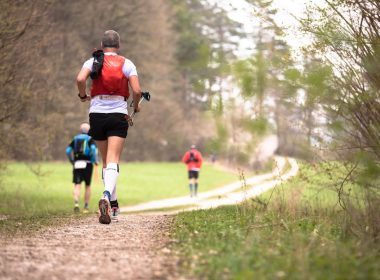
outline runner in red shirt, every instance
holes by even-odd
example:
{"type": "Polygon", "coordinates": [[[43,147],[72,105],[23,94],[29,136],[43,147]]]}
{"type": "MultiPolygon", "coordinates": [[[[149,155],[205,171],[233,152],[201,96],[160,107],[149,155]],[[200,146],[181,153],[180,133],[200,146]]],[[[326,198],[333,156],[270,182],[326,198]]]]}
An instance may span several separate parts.
{"type": "Polygon", "coordinates": [[[202,164],[203,160],[201,152],[197,150],[195,145],[192,145],[190,150],[185,153],[182,159],[182,163],[183,161],[187,166],[188,171],[189,185],[190,195],[191,197],[195,196],[196,197],[197,196],[198,188],[198,182],[199,174],[202,164]]]}

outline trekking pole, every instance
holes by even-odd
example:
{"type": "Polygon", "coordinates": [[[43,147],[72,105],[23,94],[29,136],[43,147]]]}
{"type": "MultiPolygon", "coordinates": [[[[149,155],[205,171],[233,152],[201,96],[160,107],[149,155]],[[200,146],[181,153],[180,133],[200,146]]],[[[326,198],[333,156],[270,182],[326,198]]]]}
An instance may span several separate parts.
{"type": "MultiPolygon", "coordinates": [[[[140,105],[143,102],[141,101],[147,100],[145,101],[150,101],[150,93],[148,92],[142,92],[141,94],[142,98],[140,100],[138,104],[140,105]]],[[[130,115],[132,116],[129,116],[127,120],[129,125],[129,126],[133,126],[134,122],[133,124],[133,119],[136,114],[136,112],[134,112],[130,115]]],[[[133,100],[130,105],[130,107],[133,107],[133,100]]]]}

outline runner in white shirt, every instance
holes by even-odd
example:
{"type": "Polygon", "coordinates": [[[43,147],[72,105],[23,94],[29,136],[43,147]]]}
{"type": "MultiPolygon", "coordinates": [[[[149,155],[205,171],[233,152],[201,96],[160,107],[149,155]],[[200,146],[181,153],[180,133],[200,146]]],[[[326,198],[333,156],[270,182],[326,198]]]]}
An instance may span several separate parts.
{"type": "Polygon", "coordinates": [[[95,140],[101,154],[103,163],[103,174],[104,190],[102,198],[99,201],[99,223],[108,224],[113,220],[117,220],[118,209],[118,205],[116,193],[116,183],[119,172],[119,163],[122,150],[124,145],[128,130],[128,120],[127,99],[129,96],[128,84],[133,92],[133,108],[134,112],[139,112],[139,101],[141,97],[141,90],[135,65],[129,60],[117,54],[120,46],[120,38],[118,32],[109,30],[104,33],[102,40],[102,46],[104,53],[104,59],[103,66],[98,77],[92,81],[91,92],[90,97],[86,93],[86,81],[94,69],[94,58],[87,60],[84,64],[77,77],[78,95],[82,102],[91,100],[89,113],[90,127],[89,135],[95,140]]]}
{"type": "MultiPolygon", "coordinates": [[[[89,113],[119,113],[128,114],[127,106],[126,101],[122,100],[110,100],[92,99],[91,102],[89,113]]],[[[138,76],[137,73],[136,67],[130,59],[125,59],[122,70],[125,76],[128,78],[131,76],[138,76]]],[[[93,64],[94,58],[90,58],[83,64],[83,68],[87,69],[91,72],[93,68],[93,64]]],[[[112,52],[105,52],[104,55],[117,55],[116,53],[112,52]]]]}

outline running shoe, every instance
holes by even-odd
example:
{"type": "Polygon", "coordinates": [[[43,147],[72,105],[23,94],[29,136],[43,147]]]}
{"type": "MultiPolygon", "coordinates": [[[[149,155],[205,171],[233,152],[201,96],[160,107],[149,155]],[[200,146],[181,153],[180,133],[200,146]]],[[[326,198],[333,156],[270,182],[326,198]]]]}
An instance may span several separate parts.
{"type": "Polygon", "coordinates": [[[89,212],[89,208],[84,208],[83,211],[84,214],[88,214],[89,212]]]}
{"type": "Polygon", "coordinates": [[[118,207],[112,207],[111,212],[111,219],[114,221],[118,221],[118,216],[120,211],[118,207]]]}
{"type": "Polygon", "coordinates": [[[75,205],[74,208],[74,213],[79,213],[80,211],[79,205],[75,205]]]}
{"type": "Polygon", "coordinates": [[[110,202],[105,197],[99,200],[99,222],[102,224],[110,224],[111,222],[111,211],[110,202]]]}

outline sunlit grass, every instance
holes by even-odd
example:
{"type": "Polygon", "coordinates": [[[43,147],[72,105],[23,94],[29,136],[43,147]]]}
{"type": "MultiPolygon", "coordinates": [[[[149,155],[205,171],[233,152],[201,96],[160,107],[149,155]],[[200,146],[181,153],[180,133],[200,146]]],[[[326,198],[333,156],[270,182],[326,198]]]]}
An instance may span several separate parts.
{"type": "MultiPolygon", "coordinates": [[[[48,217],[66,215],[73,213],[73,202],[72,193],[73,189],[72,178],[72,168],[69,163],[55,162],[35,164],[14,163],[8,164],[0,186],[0,214],[4,220],[0,221],[0,225],[15,219],[26,219],[34,217],[48,217]]],[[[186,166],[180,163],[123,163],[120,167],[120,174],[117,187],[119,206],[125,206],[157,199],[188,195],[188,187],[186,166]]],[[[210,165],[205,164],[201,171],[199,187],[201,192],[215,188],[227,183],[238,180],[238,176],[232,173],[219,170],[210,165]]],[[[92,196],[90,204],[91,213],[97,210],[97,202],[103,191],[103,186],[101,178],[101,170],[100,165],[94,172],[92,188],[92,196]]],[[[84,186],[82,187],[80,206],[83,207],[84,186]]]]}

